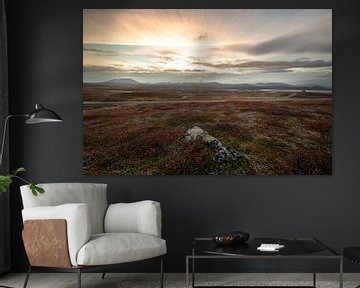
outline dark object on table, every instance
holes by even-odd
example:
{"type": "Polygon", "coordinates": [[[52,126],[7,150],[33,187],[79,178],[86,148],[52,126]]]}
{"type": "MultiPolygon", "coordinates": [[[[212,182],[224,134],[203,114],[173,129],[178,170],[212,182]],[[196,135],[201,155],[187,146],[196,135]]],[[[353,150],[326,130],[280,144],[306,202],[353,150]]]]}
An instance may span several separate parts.
{"type": "Polygon", "coordinates": [[[237,238],[236,242],[244,242],[248,240],[249,240],[250,236],[251,235],[247,232],[241,231],[235,231],[232,233],[236,234],[237,238]]]}
{"type": "Polygon", "coordinates": [[[223,233],[213,236],[212,239],[216,244],[221,245],[231,245],[236,243],[243,242],[247,241],[250,237],[250,234],[246,232],[240,231],[235,231],[233,232],[227,233],[223,233]]]}

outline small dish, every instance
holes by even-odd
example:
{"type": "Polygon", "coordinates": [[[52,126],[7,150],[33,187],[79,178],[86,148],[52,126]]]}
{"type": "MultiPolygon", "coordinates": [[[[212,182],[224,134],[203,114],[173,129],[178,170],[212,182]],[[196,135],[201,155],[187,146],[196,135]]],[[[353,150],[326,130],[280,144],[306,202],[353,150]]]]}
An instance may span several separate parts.
{"type": "Polygon", "coordinates": [[[225,234],[221,234],[213,236],[212,239],[216,244],[221,245],[230,245],[234,244],[237,240],[237,235],[235,234],[227,233],[223,233],[225,234]]]}

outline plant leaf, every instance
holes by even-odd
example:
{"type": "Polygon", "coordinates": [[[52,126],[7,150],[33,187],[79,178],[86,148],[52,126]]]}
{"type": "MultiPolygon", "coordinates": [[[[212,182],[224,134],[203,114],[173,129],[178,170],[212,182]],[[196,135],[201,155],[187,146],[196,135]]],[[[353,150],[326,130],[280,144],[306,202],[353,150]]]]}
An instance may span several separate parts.
{"type": "Polygon", "coordinates": [[[31,189],[33,195],[36,196],[37,196],[37,192],[35,186],[36,188],[36,183],[35,183],[31,181],[30,185],[30,189],[31,189]]]}
{"type": "Polygon", "coordinates": [[[9,186],[12,182],[12,176],[10,175],[5,175],[7,176],[1,175],[0,176],[0,191],[2,192],[6,192],[9,186]]]}
{"type": "Polygon", "coordinates": [[[43,188],[36,185],[35,184],[35,189],[38,193],[43,194],[45,191],[43,188]]]}
{"type": "Polygon", "coordinates": [[[21,172],[25,172],[27,170],[23,167],[19,167],[16,171],[15,173],[21,172]]]}
{"type": "Polygon", "coordinates": [[[30,184],[30,188],[32,192],[32,193],[34,196],[38,196],[38,194],[42,194],[46,191],[41,187],[37,186],[37,184],[35,182],[31,181],[30,184]]]}

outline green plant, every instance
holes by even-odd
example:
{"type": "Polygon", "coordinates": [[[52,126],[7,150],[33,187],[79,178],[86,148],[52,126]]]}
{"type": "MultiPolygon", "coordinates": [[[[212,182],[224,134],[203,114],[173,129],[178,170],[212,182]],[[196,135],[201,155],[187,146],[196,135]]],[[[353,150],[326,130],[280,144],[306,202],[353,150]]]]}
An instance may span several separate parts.
{"type": "Polygon", "coordinates": [[[39,187],[36,183],[32,181],[28,181],[18,175],[18,173],[25,172],[25,168],[21,167],[7,175],[0,175],[0,192],[6,192],[8,188],[13,181],[13,178],[16,178],[29,185],[33,195],[36,196],[39,194],[43,194],[45,192],[43,188],[39,187]]]}

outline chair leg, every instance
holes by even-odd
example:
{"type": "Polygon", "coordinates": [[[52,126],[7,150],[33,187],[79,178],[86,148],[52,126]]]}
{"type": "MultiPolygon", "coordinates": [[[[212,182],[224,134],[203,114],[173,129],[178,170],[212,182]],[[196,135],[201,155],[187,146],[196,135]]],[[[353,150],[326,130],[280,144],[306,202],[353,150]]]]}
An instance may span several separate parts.
{"type": "Polygon", "coordinates": [[[160,264],[160,287],[163,288],[164,286],[164,280],[163,265],[163,257],[161,257],[160,264]]]}
{"type": "Polygon", "coordinates": [[[103,274],[102,275],[101,279],[104,279],[107,272],[107,270],[104,270],[103,274]]]}
{"type": "Polygon", "coordinates": [[[28,283],[29,278],[31,273],[31,265],[30,265],[27,273],[23,287],[24,288],[26,288],[28,283]]]}
{"type": "Polygon", "coordinates": [[[81,288],[81,269],[77,269],[77,276],[78,288],[81,288]]]}

